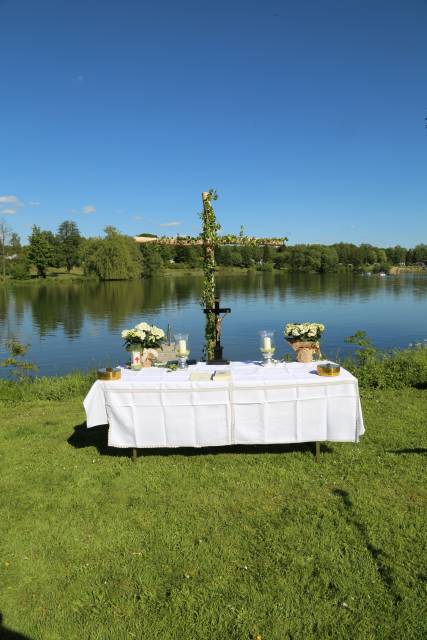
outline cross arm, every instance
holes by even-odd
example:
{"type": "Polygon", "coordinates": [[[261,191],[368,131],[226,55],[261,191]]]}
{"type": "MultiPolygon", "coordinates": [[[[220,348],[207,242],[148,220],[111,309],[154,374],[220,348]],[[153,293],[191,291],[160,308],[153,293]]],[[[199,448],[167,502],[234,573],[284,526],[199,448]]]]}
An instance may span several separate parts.
{"type": "MultiPolygon", "coordinates": [[[[277,246],[275,247],[283,246],[287,239],[286,237],[259,238],[255,237],[232,235],[217,236],[215,244],[225,246],[277,246]]],[[[180,236],[172,237],[164,236],[158,237],[136,236],[133,239],[139,244],[154,243],[164,245],[192,246],[203,245],[205,241],[199,236],[180,236]]]]}
{"type": "Polygon", "coordinates": [[[222,313],[226,314],[231,313],[231,308],[220,308],[215,307],[211,308],[207,308],[203,309],[203,312],[206,314],[211,313],[218,314],[222,313]]]}
{"type": "Polygon", "coordinates": [[[288,239],[289,238],[283,237],[278,237],[262,238],[246,236],[234,235],[230,235],[218,236],[217,243],[221,245],[258,246],[283,246],[288,239]]]}

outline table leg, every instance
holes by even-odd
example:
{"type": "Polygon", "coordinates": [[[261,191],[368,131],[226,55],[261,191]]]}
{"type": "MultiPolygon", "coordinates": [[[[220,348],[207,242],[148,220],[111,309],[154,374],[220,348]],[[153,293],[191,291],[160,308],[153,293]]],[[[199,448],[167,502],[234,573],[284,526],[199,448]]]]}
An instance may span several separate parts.
{"type": "Polygon", "coordinates": [[[136,448],[132,448],[132,461],[135,462],[137,461],[138,455],[138,449],[136,448]]]}
{"type": "Polygon", "coordinates": [[[321,442],[317,441],[315,443],[315,457],[316,463],[319,463],[320,461],[320,451],[321,453],[320,447],[320,443],[321,442]]]}

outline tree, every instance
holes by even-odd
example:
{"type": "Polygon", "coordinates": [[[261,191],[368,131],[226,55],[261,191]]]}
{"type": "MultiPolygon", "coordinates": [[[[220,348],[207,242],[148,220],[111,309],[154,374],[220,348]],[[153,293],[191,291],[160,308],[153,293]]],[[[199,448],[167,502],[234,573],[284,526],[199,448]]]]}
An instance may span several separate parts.
{"type": "Polygon", "coordinates": [[[290,267],[292,271],[316,272],[320,271],[322,262],[321,257],[321,252],[318,245],[314,245],[313,248],[306,245],[295,245],[289,248],[290,252],[290,267]]]}
{"type": "Polygon", "coordinates": [[[388,261],[395,265],[405,264],[407,257],[407,249],[398,245],[394,247],[385,248],[385,250],[388,261]]]}
{"type": "Polygon", "coordinates": [[[427,261],[427,245],[425,244],[420,244],[415,246],[413,250],[415,262],[418,263],[426,263],[427,261]]]}
{"type": "MultiPolygon", "coordinates": [[[[174,248],[173,246],[163,245],[157,245],[158,251],[160,256],[161,256],[163,263],[169,263],[170,261],[174,261],[175,253],[174,248]]],[[[157,243],[152,243],[155,244],[157,243]]]]}
{"type": "Polygon", "coordinates": [[[244,265],[244,257],[243,257],[241,249],[238,247],[233,247],[230,251],[230,257],[231,265],[234,266],[240,267],[245,266],[249,267],[251,264],[250,259],[247,265],[244,265]]]}
{"type": "Polygon", "coordinates": [[[2,277],[5,281],[6,273],[6,247],[8,242],[11,236],[11,229],[7,225],[3,218],[0,222],[0,242],[2,254],[2,277]]]}
{"type": "Polygon", "coordinates": [[[101,280],[131,280],[140,277],[142,269],[142,265],[141,254],[133,239],[127,236],[121,234],[113,227],[107,227],[105,230],[106,236],[104,239],[98,238],[92,238],[87,240],[83,245],[81,258],[86,275],[95,275],[101,280]]]}
{"type": "Polygon", "coordinates": [[[141,250],[142,257],[143,263],[143,270],[144,276],[150,277],[155,275],[159,275],[163,269],[163,260],[158,246],[154,244],[148,243],[146,245],[142,245],[141,250]]]}
{"type": "Polygon", "coordinates": [[[233,265],[230,247],[226,246],[219,246],[215,248],[215,256],[217,264],[224,266],[231,266],[233,265]]]}
{"type": "Polygon", "coordinates": [[[334,248],[327,246],[321,247],[321,265],[320,270],[324,273],[329,272],[333,272],[337,270],[338,262],[338,256],[337,252],[334,248]]]}
{"type": "Polygon", "coordinates": [[[46,270],[48,266],[51,266],[53,258],[53,249],[51,244],[46,236],[47,232],[41,230],[38,226],[34,225],[32,228],[32,233],[29,239],[29,245],[28,258],[33,265],[36,267],[38,276],[44,278],[46,277],[46,270]]]}
{"type": "Polygon", "coordinates": [[[10,236],[9,245],[10,250],[10,254],[19,256],[22,250],[22,249],[19,235],[15,232],[12,232],[10,236]]]}
{"type": "Polygon", "coordinates": [[[59,251],[59,245],[57,237],[52,231],[48,230],[42,230],[41,232],[44,238],[50,246],[51,250],[51,258],[49,266],[54,267],[61,267],[61,261],[59,251]]]}
{"type": "Polygon", "coordinates": [[[79,251],[82,241],[80,233],[76,223],[72,221],[65,221],[59,226],[57,236],[58,250],[60,263],[66,266],[67,271],[70,272],[73,267],[78,265],[79,261],[79,251]]]}
{"type": "Polygon", "coordinates": [[[288,256],[286,253],[282,252],[277,252],[274,259],[274,267],[277,269],[286,269],[288,265],[288,256]]]}
{"type": "Polygon", "coordinates": [[[186,261],[189,266],[193,268],[202,266],[202,258],[200,248],[195,246],[191,246],[187,248],[187,254],[186,261]]]}
{"type": "MultiPolygon", "coordinates": [[[[236,247],[232,250],[232,254],[235,255],[240,254],[241,258],[240,262],[240,266],[242,266],[246,268],[250,268],[254,263],[252,246],[247,245],[240,247],[236,247]]],[[[233,257],[233,264],[238,264],[233,257]]]]}
{"type": "Polygon", "coordinates": [[[361,244],[359,248],[360,260],[360,264],[368,264],[372,265],[379,262],[376,250],[372,245],[368,244],[361,244]]]}
{"type": "Polygon", "coordinates": [[[262,259],[263,263],[271,263],[273,258],[272,255],[272,251],[270,246],[266,245],[263,248],[262,259]]]}

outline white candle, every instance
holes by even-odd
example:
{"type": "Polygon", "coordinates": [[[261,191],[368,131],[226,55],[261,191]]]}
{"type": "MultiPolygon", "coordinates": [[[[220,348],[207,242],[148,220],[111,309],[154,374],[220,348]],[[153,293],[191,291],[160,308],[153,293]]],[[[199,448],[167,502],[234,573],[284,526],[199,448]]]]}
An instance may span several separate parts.
{"type": "Polygon", "coordinates": [[[178,348],[177,353],[180,354],[185,355],[187,351],[186,339],[180,339],[178,342],[178,348]]]}
{"type": "Polygon", "coordinates": [[[266,351],[271,351],[271,338],[268,336],[264,336],[263,341],[263,349],[266,351]]]}

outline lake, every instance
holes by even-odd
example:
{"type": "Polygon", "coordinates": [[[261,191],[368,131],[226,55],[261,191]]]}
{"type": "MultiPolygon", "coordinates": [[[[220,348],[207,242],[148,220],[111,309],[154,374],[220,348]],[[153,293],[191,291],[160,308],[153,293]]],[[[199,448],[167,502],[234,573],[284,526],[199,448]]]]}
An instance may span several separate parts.
{"type": "MultiPolygon", "coordinates": [[[[191,357],[201,359],[203,347],[204,317],[200,305],[202,276],[169,275],[135,282],[86,282],[7,285],[0,288],[0,341],[12,336],[31,345],[26,359],[38,364],[40,375],[62,374],[73,370],[115,365],[124,362],[127,356],[122,347],[121,331],[143,320],[166,329],[169,322],[173,331],[184,331],[190,334],[191,357]]],[[[234,360],[259,359],[258,331],[262,329],[276,330],[277,356],[293,353],[283,338],[283,325],[288,322],[310,321],[325,323],[326,329],[322,342],[322,352],[332,359],[351,350],[352,346],[344,344],[344,338],[362,328],[373,340],[375,345],[384,349],[404,347],[427,338],[427,276],[415,274],[382,277],[345,274],[291,274],[278,272],[220,275],[216,278],[222,306],[231,306],[232,312],[223,322],[224,356],[234,360]]]]}

